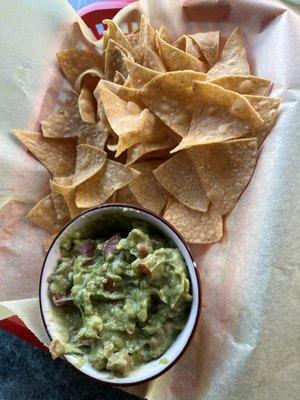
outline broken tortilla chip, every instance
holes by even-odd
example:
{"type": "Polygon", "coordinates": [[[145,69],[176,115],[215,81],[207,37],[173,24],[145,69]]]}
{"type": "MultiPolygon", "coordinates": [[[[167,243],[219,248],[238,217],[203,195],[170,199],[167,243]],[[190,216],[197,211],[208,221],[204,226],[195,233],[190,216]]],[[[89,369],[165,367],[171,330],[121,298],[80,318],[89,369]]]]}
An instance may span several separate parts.
{"type": "Polygon", "coordinates": [[[207,212],[200,212],[187,207],[175,200],[167,209],[163,217],[174,226],[187,242],[196,244],[213,243],[221,240],[223,233],[223,227],[222,218],[218,212],[214,207],[210,206],[207,212]]]}
{"type": "Polygon", "coordinates": [[[153,79],[139,91],[143,103],[167,125],[176,132],[180,136],[185,136],[188,132],[192,117],[194,107],[193,100],[193,81],[205,80],[206,75],[200,72],[190,71],[177,71],[161,74],[153,79]]]}
{"type": "Polygon", "coordinates": [[[195,42],[202,54],[205,60],[211,68],[218,60],[219,52],[219,31],[212,31],[210,32],[201,32],[194,34],[188,36],[195,42]]]}
{"type": "Polygon", "coordinates": [[[123,33],[121,29],[116,25],[114,21],[107,19],[105,19],[101,22],[109,27],[105,30],[105,31],[103,35],[103,49],[106,50],[110,39],[117,43],[125,49],[132,55],[134,55],[134,50],[133,48],[126,37],[123,33]]]}
{"type": "Polygon", "coordinates": [[[271,83],[269,80],[261,78],[254,76],[229,75],[209,80],[208,82],[214,84],[221,86],[225,89],[233,91],[241,94],[248,95],[256,95],[265,96],[269,94],[271,83]]]}
{"type": "Polygon", "coordinates": [[[103,64],[102,56],[98,53],[87,50],[83,50],[72,48],[57,53],[57,57],[59,65],[69,82],[74,85],[76,80],[79,76],[81,74],[88,69],[93,68],[102,68],[103,64]]]}
{"type": "Polygon", "coordinates": [[[240,139],[221,143],[198,146],[188,150],[188,154],[202,183],[208,197],[218,212],[222,215],[231,211],[235,205],[238,199],[243,192],[251,178],[255,168],[257,156],[257,141],[255,137],[250,139],[240,139]]]}
{"type": "Polygon", "coordinates": [[[153,161],[151,162],[139,163],[134,165],[134,168],[139,171],[141,175],[129,184],[129,188],[137,200],[140,205],[158,214],[164,209],[166,203],[168,198],[168,194],[165,190],[156,179],[152,171],[159,166],[160,162],[153,161]]]}
{"type": "Polygon", "coordinates": [[[187,207],[203,212],[207,211],[209,202],[204,189],[191,160],[186,152],[180,152],[162,164],[156,169],[153,171],[154,175],[161,185],[178,200],[187,207]]]}
{"type": "Polygon", "coordinates": [[[115,191],[120,189],[125,186],[140,175],[140,173],[132,168],[126,166],[120,163],[110,160],[106,160],[104,167],[98,173],[78,187],[76,193],[76,205],[80,208],[85,208],[92,207],[105,202],[115,191]]]}
{"type": "Polygon", "coordinates": [[[202,144],[211,143],[215,143],[240,137],[249,133],[253,128],[257,128],[264,122],[245,97],[234,92],[226,90],[220,86],[208,83],[198,82],[194,82],[195,107],[192,122],[188,133],[176,148],[171,151],[171,153],[187,148],[202,144]]]}
{"type": "Polygon", "coordinates": [[[250,68],[248,63],[246,50],[243,43],[242,34],[239,28],[236,28],[232,33],[225,44],[220,56],[220,59],[207,73],[208,80],[209,79],[226,75],[250,75],[250,68]]]}
{"type": "Polygon", "coordinates": [[[175,47],[161,39],[160,37],[157,37],[159,52],[162,60],[168,71],[187,70],[191,70],[201,72],[206,72],[207,69],[205,64],[196,58],[175,47]]]}
{"type": "Polygon", "coordinates": [[[28,149],[50,172],[54,173],[57,167],[57,160],[62,159],[73,165],[75,163],[76,153],[76,140],[70,138],[65,140],[53,139],[44,138],[39,132],[26,131],[18,130],[14,130],[10,132],[19,139],[28,149]]]}
{"type": "Polygon", "coordinates": [[[57,217],[52,198],[51,194],[41,200],[27,213],[26,218],[35,224],[48,231],[49,233],[54,234],[58,232],[65,224],[67,222],[64,220],[59,220],[57,217]]]}
{"type": "Polygon", "coordinates": [[[96,117],[95,113],[93,96],[91,92],[87,88],[83,87],[81,90],[78,100],[78,107],[81,118],[84,122],[91,124],[95,124],[96,122],[96,117]]]}

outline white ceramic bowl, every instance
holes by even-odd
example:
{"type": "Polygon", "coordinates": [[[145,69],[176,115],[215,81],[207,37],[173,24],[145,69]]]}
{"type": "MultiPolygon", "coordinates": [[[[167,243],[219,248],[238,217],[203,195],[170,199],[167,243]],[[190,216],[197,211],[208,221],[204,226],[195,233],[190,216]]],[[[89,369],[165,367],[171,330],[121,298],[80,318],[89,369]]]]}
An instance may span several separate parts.
{"type": "Polygon", "coordinates": [[[185,351],[193,335],[199,317],[201,304],[201,287],[196,265],[186,244],[180,235],[168,222],[149,211],[145,209],[137,207],[119,204],[110,204],[97,207],[89,210],[81,214],[74,219],[62,230],[53,243],[48,252],[44,262],[41,274],[39,295],[40,299],[40,306],[42,318],[47,332],[50,339],[57,338],[62,331],[61,323],[58,318],[52,316],[55,309],[48,295],[48,284],[47,279],[53,271],[60,256],[59,246],[62,238],[73,230],[80,230],[87,225],[95,223],[100,219],[109,219],[113,215],[118,215],[132,219],[139,219],[147,222],[173,241],[180,250],[185,260],[188,269],[191,286],[191,292],[193,298],[189,316],[185,326],[171,346],[162,356],[147,363],[135,370],[125,377],[112,377],[111,372],[100,372],[96,370],[87,362],[83,365],[79,365],[78,361],[74,356],[66,355],[64,357],[67,361],[88,376],[113,385],[126,386],[138,384],[147,381],[156,377],[167,371],[171,366],[175,364],[185,351]]]}

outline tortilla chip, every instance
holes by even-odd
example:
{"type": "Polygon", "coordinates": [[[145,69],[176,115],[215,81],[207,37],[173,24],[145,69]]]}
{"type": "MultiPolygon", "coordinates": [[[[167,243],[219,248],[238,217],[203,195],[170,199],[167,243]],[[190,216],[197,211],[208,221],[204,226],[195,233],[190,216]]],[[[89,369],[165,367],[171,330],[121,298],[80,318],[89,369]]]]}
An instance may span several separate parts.
{"type": "Polygon", "coordinates": [[[153,156],[157,156],[157,152],[160,152],[169,149],[174,148],[179,142],[179,137],[174,133],[173,135],[170,131],[170,134],[163,138],[159,141],[155,142],[147,142],[139,143],[127,149],[127,153],[126,166],[135,163],[139,159],[147,155],[148,157],[153,156]]]}
{"type": "MultiPolygon", "coordinates": [[[[201,57],[201,53],[199,48],[195,42],[189,36],[185,35],[183,35],[174,42],[173,45],[175,47],[198,59],[202,58],[201,57]]],[[[206,61],[202,59],[201,61],[205,62],[206,61]]]]}
{"type": "Polygon", "coordinates": [[[54,234],[61,230],[67,221],[65,220],[58,220],[54,206],[51,194],[41,200],[27,213],[26,218],[35,224],[48,231],[49,233],[54,234]]]}
{"type": "Polygon", "coordinates": [[[97,147],[92,146],[85,144],[81,144],[77,146],[77,154],[75,170],[74,175],[70,184],[65,185],[60,182],[53,182],[54,191],[57,193],[65,194],[70,192],[78,186],[89,179],[102,169],[106,160],[106,152],[97,147]]]}
{"type": "Polygon", "coordinates": [[[67,205],[68,210],[71,217],[72,218],[76,217],[78,215],[86,209],[87,208],[81,208],[77,207],[76,202],[76,191],[74,190],[67,193],[63,196],[65,201],[67,205]]]}
{"type": "Polygon", "coordinates": [[[156,161],[140,163],[134,165],[134,168],[139,171],[140,171],[141,175],[129,184],[129,188],[137,200],[140,205],[158,214],[164,209],[166,203],[168,198],[168,194],[165,190],[159,183],[156,179],[152,171],[157,168],[160,163],[156,161]]]}
{"type": "Polygon", "coordinates": [[[157,33],[158,36],[165,41],[165,42],[170,43],[170,40],[168,35],[167,32],[166,28],[163,26],[161,26],[157,33]]]}
{"type": "Polygon", "coordinates": [[[124,60],[129,76],[131,79],[133,86],[133,87],[138,89],[142,87],[147,84],[150,80],[154,78],[160,74],[160,72],[150,69],[136,63],[129,59],[124,60]]]}
{"type": "Polygon", "coordinates": [[[66,219],[69,218],[69,214],[67,206],[63,197],[61,194],[57,193],[54,191],[52,191],[51,194],[54,207],[57,217],[58,220],[66,219]]]}
{"type": "Polygon", "coordinates": [[[249,133],[248,137],[253,137],[254,135],[257,139],[258,145],[259,147],[271,130],[275,122],[277,114],[278,109],[280,105],[280,99],[276,98],[271,98],[263,96],[258,96],[246,95],[245,98],[249,101],[252,106],[259,114],[263,120],[263,124],[257,129],[249,133]]]}
{"type": "Polygon", "coordinates": [[[139,93],[144,104],[162,120],[167,125],[176,132],[180,136],[185,136],[188,132],[192,117],[194,105],[193,104],[193,81],[198,80],[203,80],[207,77],[203,73],[192,71],[177,71],[158,75],[142,88],[139,93]]]}
{"type": "Polygon", "coordinates": [[[101,80],[95,90],[94,94],[97,100],[99,99],[101,92],[101,87],[104,86],[117,96],[121,98],[123,100],[129,102],[129,101],[133,102],[137,104],[141,107],[143,107],[143,103],[139,97],[139,90],[137,89],[124,86],[116,84],[116,83],[105,80],[101,80]]]}
{"type": "Polygon", "coordinates": [[[142,15],[140,23],[140,35],[139,50],[140,54],[138,62],[145,67],[161,72],[165,72],[166,70],[165,66],[160,56],[159,57],[156,41],[156,32],[149,22],[149,20],[142,15]]]}
{"type": "Polygon", "coordinates": [[[84,87],[88,89],[92,92],[94,91],[99,81],[99,80],[104,78],[104,76],[103,72],[99,69],[95,68],[91,68],[91,69],[86,70],[79,75],[74,85],[74,89],[79,93],[80,93],[82,87],[84,87]]]}
{"type": "Polygon", "coordinates": [[[173,225],[188,243],[200,244],[213,243],[221,240],[223,233],[223,225],[222,218],[215,208],[210,206],[207,212],[200,212],[187,207],[175,200],[169,207],[164,214],[164,218],[173,225]]]}
{"type": "Polygon", "coordinates": [[[108,159],[101,171],[85,182],[78,187],[76,193],[76,203],[77,207],[88,208],[104,203],[115,191],[120,189],[125,186],[141,174],[137,171],[120,163],[108,159]]]}
{"type": "Polygon", "coordinates": [[[131,191],[129,187],[130,186],[126,186],[114,193],[116,194],[115,201],[117,203],[121,203],[126,204],[139,206],[139,204],[137,200],[131,191]]]}
{"type": "Polygon", "coordinates": [[[212,31],[210,32],[201,32],[194,34],[188,36],[197,44],[197,45],[202,54],[203,54],[204,58],[211,68],[218,61],[219,49],[219,32],[217,31],[212,31]]]}
{"type": "Polygon", "coordinates": [[[154,175],[161,185],[178,200],[187,207],[203,212],[207,211],[209,203],[204,189],[193,165],[186,152],[180,152],[162,164],[156,169],[153,171],[154,175]]]}
{"type": "Polygon", "coordinates": [[[195,106],[193,118],[188,135],[183,138],[181,142],[171,153],[187,148],[202,144],[211,143],[215,143],[240,137],[245,135],[257,128],[262,124],[263,120],[245,97],[234,92],[223,89],[221,86],[200,82],[194,82],[195,106]]]}
{"type": "Polygon", "coordinates": [[[131,33],[127,35],[126,34],[126,38],[130,44],[135,50],[136,52],[136,49],[139,45],[140,39],[140,35],[139,31],[137,32],[131,33]]]}
{"type": "Polygon", "coordinates": [[[250,139],[240,139],[221,143],[198,146],[188,150],[188,154],[202,183],[208,197],[218,211],[222,215],[231,211],[250,180],[255,168],[257,156],[257,141],[255,137],[250,139]]]}
{"type": "Polygon", "coordinates": [[[116,25],[114,21],[107,19],[106,19],[101,22],[109,27],[107,29],[104,33],[103,36],[103,49],[106,50],[108,46],[109,40],[112,40],[117,43],[122,47],[127,50],[130,54],[134,55],[134,50],[133,48],[126,37],[123,33],[121,29],[116,25]]]}
{"type": "Polygon", "coordinates": [[[97,124],[91,125],[90,124],[90,128],[80,133],[78,137],[78,144],[86,144],[103,149],[104,149],[107,140],[109,135],[109,131],[100,120],[97,124]]]}
{"type": "Polygon", "coordinates": [[[63,159],[59,159],[56,165],[58,165],[57,166],[53,174],[53,179],[55,180],[58,178],[73,176],[74,172],[74,166],[75,165],[71,164],[63,159]]]}
{"type": "Polygon", "coordinates": [[[19,139],[29,150],[50,172],[54,173],[57,167],[57,163],[59,159],[62,159],[73,165],[75,163],[76,153],[76,140],[72,139],[58,140],[60,139],[51,139],[45,138],[38,132],[26,131],[18,130],[14,130],[10,132],[19,139]]]}
{"type": "Polygon", "coordinates": [[[78,102],[79,99],[77,93],[69,91],[68,97],[61,108],[57,111],[52,112],[48,117],[41,121],[41,125],[43,136],[50,138],[65,138],[77,136],[81,131],[86,129],[89,125],[83,121],[79,111],[78,102]]]}
{"type": "Polygon", "coordinates": [[[87,88],[83,87],[81,90],[78,100],[78,103],[79,113],[83,121],[90,124],[94,124],[97,122],[94,107],[94,99],[92,93],[87,88]]]}
{"type": "Polygon", "coordinates": [[[126,87],[130,88],[134,88],[133,86],[131,77],[128,75],[125,81],[123,86],[126,87]]]}
{"type": "MultiPolygon", "coordinates": [[[[68,182],[72,182],[74,171],[74,166],[62,159],[60,159],[57,164],[57,167],[53,175],[53,181],[57,183],[64,182],[62,183],[68,182]]],[[[59,193],[55,192],[54,188],[50,181],[51,194],[54,206],[58,219],[70,219],[70,216],[67,205],[63,196],[59,193]]]]}
{"type": "Polygon", "coordinates": [[[57,57],[59,65],[69,82],[74,85],[76,80],[79,76],[81,74],[88,69],[93,68],[102,68],[103,63],[102,56],[98,53],[87,50],[83,50],[72,48],[57,53],[57,57]]]}
{"type": "Polygon", "coordinates": [[[43,245],[45,252],[48,252],[49,249],[57,235],[55,234],[53,235],[52,235],[43,241],[43,245]]]}
{"type": "Polygon", "coordinates": [[[233,91],[241,94],[248,95],[246,94],[253,95],[258,95],[265,96],[269,94],[271,83],[269,80],[250,75],[248,76],[229,75],[207,81],[220,86],[221,86],[225,89],[233,91]]]}
{"type": "Polygon", "coordinates": [[[157,37],[159,52],[162,60],[168,71],[187,70],[192,70],[200,72],[206,72],[207,69],[205,64],[196,58],[171,45],[163,40],[159,37],[157,37]]]}
{"type": "Polygon", "coordinates": [[[228,39],[221,53],[220,60],[208,71],[207,76],[210,79],[226,75],[250,75],[250,68],[248,63],[246,50],[244,47],[243,41],[242,34],[239,28],[236,28],[232,33],[228,39]]]}
{"type": "Polygon", "coordinates": [[[107,46],[105,57],[105,75],[107,80],[113,81],[116,72],[118,71],[126,78],[128,74],[127,69],[124,63],[124,59],[125,57],[133,60],[131,53],[114,41],[114,40],[110,39],[107,46]]]}
{"type": "Polygon", "coordinates": [[[140,142],[146,141],[150,141],[156,138],[157,134],[155,127],[156,117],[147,109],[142,110],[138,105],[132,102],[127,102],[123,100],[110,91],[104,86],[100,85],[101,91],[101,97],[107,118],[110,125],[119,138],[117,151],[116,153],[116,157],[128,148],[140,142]]]}
{"type": "Polygon", "coordinates": [[[116,71],[114,77],[113,82],[120,85],[124,85],[126,81],[126,79],[123,74],[118,71],[116,71]]]}

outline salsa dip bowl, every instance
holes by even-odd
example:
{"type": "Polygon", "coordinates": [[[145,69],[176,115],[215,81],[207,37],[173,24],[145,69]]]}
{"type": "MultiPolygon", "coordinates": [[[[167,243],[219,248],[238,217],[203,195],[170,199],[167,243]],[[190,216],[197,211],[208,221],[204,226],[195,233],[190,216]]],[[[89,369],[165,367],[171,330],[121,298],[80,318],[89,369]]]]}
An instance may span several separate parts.
{"type": "MultiPolygon", "coordinates": [[[[180,235],[168,222],[149,211],[139,207],[122,204],[108,204],[87,210],[73,219],[57,236],[53,242],[47,254],[42,268],[39,291],[40,307],[42,319],[49,338],[54,346],[58,343],[58,352],[57,356],[61,356],[68,362],[86,375],[99,381],[114,385],[125,386],[139,384],[159,376],[176,363],[186,350],[191,340],[196,327],[200,312],[201,304],[201,287],[196,265],[186,244],[180,235]],[[174,250],[186,266],[185,271],[185,283],[189,304],[188,308],[184,311],[186,316],[179,328],[174,325],[172,332],[176,329],[181,329],[178,334],[169,344],[164,352],[152,360],[144,362],[128,372],[123,374],[124,370],[114,369],[108,371],[94,368],[85,355],[77,355],[71,351],[59,351],[60,343],[64,343],[68,334],[69,325],[65,325],[66,316],[62,310],[59,298],[53,300],[53,288],[56,284],[57,274],[53,284],[52,276],[55,275],[58,262],[61,258],[61,246],[68,237],[74,238],[74,232],[91,232],[97,230],[97,236],[110,237],[112,233],[121,232],[127,224],[132,229],[132,220],[159,236],[165,239],[159,250],[164,251],[167,243],[172,247],[168,251],[174,250]],[[116,375],[110,371],[117,371],[116,375]]],[[[88,339],[102,334],[95,331],[95,326],[91,327],[88,339]]],[[[74,264],[74,281],[72,288],[72,297],[77,295],[74,294],[76,261],[82,258],[78,257],[74,264]]],[[[104,239],[98,246],[103,250],[108,240],[104,239]]],[[[141,272],[146,274],[150,271],[142,265],[141,272]]],[[[76,336],[86,327],[82,326],[76,336]]],[[[149,287],[144,282],[142,287],[149,287]]],[[[124,244],[128,246],[127,237],[124,244]]],[[[130,351],[126,349],[127,358],[130,351]]],[[[79,305],[80,312],[76,309],[80,315],[82,311],[79,305]]],[[[165,335],[160,335],[162,341],[165,335]]],[[[155,346],[152,350],[155,356],[155,346]]],[[[136,229],[129,234],[136,233],[136,229]]],[[[111,290],[107,286],[104,290],[111,290]]],[[[111,323],[109,315],[108,324],[111,323]]],[[[123,354],[121,349],[118,354],[123,354]]],[[[84,277],[86,272],[82,272],[84,277]]],[[[170,284],[170,294],[172,288],[170,284]]],[[[112,307],[116,307],[115,302],[112,307]]]]}

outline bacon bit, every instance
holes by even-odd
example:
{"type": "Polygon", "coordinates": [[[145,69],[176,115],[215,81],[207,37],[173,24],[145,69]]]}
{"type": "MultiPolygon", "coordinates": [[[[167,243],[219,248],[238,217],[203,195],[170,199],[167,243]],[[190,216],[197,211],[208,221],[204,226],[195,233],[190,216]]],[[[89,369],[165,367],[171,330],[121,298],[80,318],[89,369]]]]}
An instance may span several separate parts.
{"type": "Polygon", "coordinates": [[[137,247],[138,251],[138,254],[139,258],[145,258],[149,253],[149,249],[147,244],[145,243],[138,243],[137,247]]]}
{"type": "Polygon", "coordinates": [[[52,295],[52,302],[53,302],[55,306],[62,306],[66,304],[68,302],[72,300],[72,298],[71,297],[67,297],[66,294],[55,293],[53,294],[52,295]]]}
{"type": "Polygon", "coordinates": [[[101,247],[102,253],[105,257],[114,255],[116,252],[116,247],[121,237],[119,234],[115,234],[109,239],[103,243],[102,243],[101,247]]]}
{"type": "Polygon", "coordinates": [[[111,291],[113,289],[114,285],[114,281],[110,278],[108,278],[104,285],[104,290],[109,291],[111,291]]]}
{"type": "Polygon", "coordinates": [[[151,272],[147,266],[143,264],[139,264],[138,267],[138,268],[140,271],[141,272],[145,275],[151,275],[151,272]]]}

